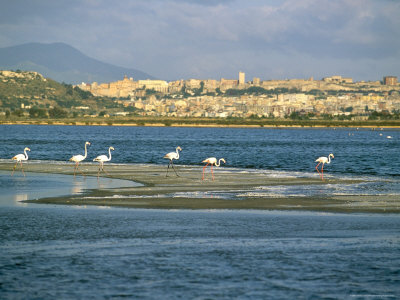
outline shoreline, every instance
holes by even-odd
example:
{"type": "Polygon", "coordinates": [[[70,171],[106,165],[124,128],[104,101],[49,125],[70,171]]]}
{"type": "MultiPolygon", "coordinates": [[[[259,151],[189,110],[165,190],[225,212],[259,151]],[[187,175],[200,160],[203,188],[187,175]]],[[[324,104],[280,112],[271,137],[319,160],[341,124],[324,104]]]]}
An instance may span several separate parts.
{"type": "MultiPolygon", "coordinates": [[[[330,177],[323,182],[317,177],[288,177],[270,176],[266,173],[254,172],[250,170],[227,168],[215,168],[215,181],[211,181],[210,174],[206,173],[206,180],[202,181],[201,176],[202,166],[176,166],[181,177],[176,177],[174,173],[166,177],[166,165],[134,164],[110,164],[105,167],[110,176],[101,176],[101,180],[107,178],[130,180],[142,184],[142,186],[124,188],[98,189],[89,190],[83,194],[23,201],[31,203],[73,205],[87,205],[134,208],[163,209],[239,209],[293,211],[306,211],[348,213],[400,213],[400,204],[398,200],[398,195],[318,195],[306,196],[302,195],[294,196],[258,196],[256,192],[260,187],[267,189],[294,187],[298,186],[303,188],[327,185],[356,185],[366,181],[355,179],[342,179],[330,177]]],[[[25,172],[73,175],[73,164],[44,163],[24,164],[25,172]]],[[[88,163],[81,166],[83,172],[88,176],[97,176],[97,164],[88,163]]],[[[0,170],[12,171],[13,163],[0,162],[0,170]]]]}
{"type": "Polygon", "coordinates": [[[67,126],[106,126],[141,127],[187,127],[210,128],[266,128],[270,129],[277,128],[291,128],[295,129],[300,128],[319,129],[330,128],[334,129],[339,128],[357,128],[378,130],[383,129],[400,129],[400,123],[395,125],[387,125],[375,123],[368,124],[368,122],[356,121],[340,121],[329,124],[330,123],[307,121],[302,122],[293,121],[292,124],[281,124],[292,121],[277,121],[275,125],[267,121],[267,124],[260,122],[256,123],[250,122],[242,124],[237,124],[234,122],[221,124],[216,122],[200,120],[196,122],[196,120],[191,121],[183,120],[166,119],[158,122],[154,122],[154,119],[147,119],[122,122],[119,120],[113,121],[90,119],[83,121],[77,121],[73,120],[67,121],[58,121],[55,119],[43,121],[43,120],[0,121],[0,125],[44,125],[67,126]]]}

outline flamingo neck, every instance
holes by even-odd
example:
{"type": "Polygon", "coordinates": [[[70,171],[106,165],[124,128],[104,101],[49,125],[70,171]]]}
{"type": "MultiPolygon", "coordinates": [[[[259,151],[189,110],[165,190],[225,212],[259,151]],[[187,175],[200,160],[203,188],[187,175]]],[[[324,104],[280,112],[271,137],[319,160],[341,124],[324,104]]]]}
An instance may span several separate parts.
{"type": "Polygon", "coordinates": [[[87,145],[85,142],[85,151],[84,158],[88,157],[87,156],[87,145]]]}
{"type": "Polygon", "coordinates": [[[111,148],[109,148],[109,160],[111,160],[111,148]]]}
{"type": "Polygon", "coordinates": [[[331,162],[331,156],[329,154],[327,164],[330,164],[331,162]]]}
{"type": "Polygon", "coordinates": [[[177,155],[177,159],[179,159],[179,151],[177,147],[176,151],[177,155]]]}
{"type": "Polygon", "coordinates": [[[219,167],[220,166],[221,158],[220,160],[219,158],[218,163],[215,164],[215,166],[219,167]]]}
{"type": "Polygon", "coordinates": [[[28,161],[28,155],[25,149],[24,152],[26,161],[27,159],[28,161]]]}

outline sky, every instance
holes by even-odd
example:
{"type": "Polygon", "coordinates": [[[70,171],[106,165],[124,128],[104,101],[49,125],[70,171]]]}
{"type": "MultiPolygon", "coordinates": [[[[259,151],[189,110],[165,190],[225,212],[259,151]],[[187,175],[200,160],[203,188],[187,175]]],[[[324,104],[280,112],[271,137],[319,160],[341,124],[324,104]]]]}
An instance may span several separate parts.
{"type": "Polygon", "coordinates": [[[138,69],[162,80],[192,79],[237,79],[239,70],[246,73],[246,82],[256,77],[262,80],[306,78],[319,79],[334,75],[352,78],[356,81],[380,80],[387,75],[400,76],[400,0],[394,0],[181,0],[120,0],[116,1],[96,0],[12,0],[0,0],[0,48],[32,42],[50,43],[62,42],[70,45],[90,57],[119,66],[138,69]]]}

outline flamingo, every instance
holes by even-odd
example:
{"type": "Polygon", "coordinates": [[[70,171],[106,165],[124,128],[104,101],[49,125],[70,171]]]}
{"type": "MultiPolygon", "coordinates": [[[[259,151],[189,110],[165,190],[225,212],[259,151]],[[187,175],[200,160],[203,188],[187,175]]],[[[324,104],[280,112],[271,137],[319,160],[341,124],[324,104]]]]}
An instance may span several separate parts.
{"type": "Polygon", "coordinates": [[[179,160],[179,151],[182,151],[181,147],[179,145],[176,149],[176,152],[171,152],[166,154],[163,158],[168,159],[170,160],[168,164],[167,173],[166,172],[166,177],[168,176],[168,172],[170,165],[171,165],[174,170],[176,175],[179,177],[179,176],[176,171],[173,164],[173,159],[179,160]]]}
{"type": "MultiPolygon", "coordinates": [[[[90,145],[90,142],[86,141],[85,144],[85,152],[84,156],[79,154],[80,155],[75,155],[70,158],[69,161],[71,161],[75,162],[74,173],[74,177],[77,169],[78,171],[79,165],[79,163],[85,159],[86,159],[87,155],[87,145],[91,146],[90,145]]],[[[82,175],[84,175],[84,174],[81,170],[82,175]]]]}
{"type": "Polygon", "coordinates": [[[319,174],[320,174],[322,181],[323,179],[323,168],[325,163],[330,164],[331,160],[331,157],[334,158],[334,156],[331,152],[331,154],[329,154],[328,158],[326,157],[320,157],[314,162],[318,162],[317,166],[315,167],[319,174]],[[318,168],[318,167],[322,162],[321,173],[318,168]]]}
{"type": "Polygon", "coordinates": [[[24,169],[23,171],[22,161],[27,161],[28,159],[28,153],[27,155],[26,151],[31,151],[30,148],[26,147],[24,149],[24,154],[18,154],[11,158],[12,160],[16,160],[16,163],[13,169],[11,176],[13,176],[13,175],[18,163],[19,162],[21,166],[21,170],[24,176],[25,176],[24,169]]]}
{"type": "Polygon", "coordinates": [[[101,170],[105,172],[108,176],[109,175],[104,169],[104,162],[112,160],[111,159],[111,150],[115,150],[114,147],[110,146],[109,149],[109,157],[108,157],[105,155],[101,155],[96,157],[96,158],[92,160],[95,161],[99,162],[99,165],[98,178],[101,171],[101,170]]]}
{"type": "Polygon", "coordinates": [[[215,157],[211,157],[209,158],[208,158],[201,162],[206,163],[208,163],[203,167],[203,171],[202,180],[204,180],[204,173],[206,168],[210,163],[211,168],[212,178],[212,180],[214,180],[213,165],[214,165],[219,168],[221,161],[225,163],[226,163],[225,159],[224,158],[220,158],[217,164],[217,159],[215,157]]]}

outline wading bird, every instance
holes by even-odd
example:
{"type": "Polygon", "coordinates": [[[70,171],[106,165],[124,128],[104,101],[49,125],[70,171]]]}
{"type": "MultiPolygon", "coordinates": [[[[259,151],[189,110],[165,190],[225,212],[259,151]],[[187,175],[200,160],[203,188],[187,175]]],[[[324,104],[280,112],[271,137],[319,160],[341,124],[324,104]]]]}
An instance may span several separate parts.
{"type": "Polygon", "coordinates": [[[18,154],[11,158],[16,161],[15,167],[14,165],[13,170],[11,176],[13,176],[13,175],[18,163],[20,163],[21,169],[22,172],[25,177],[24,169],[23,171],[22,161],[27,161],[28,159],[28,153],[27,155],[26,151],[31,151],[30,148],[26,147],[24,149],[24,154],[18,154]]]}
{"type": "Polygon", "coordinates": [[[109,175],[104,169],[104,162],[110,161],[111,159],[111,150],[115,151],[114,147],[110,146],[109,149],[109,157],[105,156],[107,155],[102,155],[98,156],[94,159],[92,160],[99,162],[98,178],[101,171],[101,170],[107,174],[108,175],[109,175]]]}
{"type": "Polygon", "coordinates": [[[219,159],[217,164],[217,159],[214,157],[210,157],[212,158],[208,158],[201,162],[206,163],[207,163],[203,168],[202,180],[204,180],[204,173],[207,166],[210,165],[211,169],[212,176],[212,180],[214,180],[213,165],[216,165],[214,166],[219,167],[221,162],[226,163],[225,159],[223,158],[219,159]]]}
{"type": "MultiPolygon", "coordinates": [[[[71,161],[75,162],[74,173],[74,177],[77,171],[79,167],[79,163],[85,159],[86,159],[87,155],[87,145],[91,146],[90,145],[90,142],[86,141],[88,142],[85,142],[85,152],[84,156],[82,155],[75,155],[68,160],[71,161]]],[[[86,175],[81,171],[82,175],[86,175]]]]}
{"type": "Polygon", "coordinates": [[[331,152],[331,154],[329,154],[328,158],[326,157],[320,157],[314,162],[318,162],[317,166],[315,167],[321,177],[322,181],[323,179],[323,168],[325,163],[330,164],[331,160],[331,157],[334,158],[334,156],[331,152]],[[318,167],[322,162],[321,173],[318,168],[318,167]]]}
{"type": "Polygon", "coordinates": [[[173,170],[174,170],[176,175],[179,177],[178,173],[176,171],[173,164],[173,159],[179,160],[179,151],[182,151],[181,147],[179,145],[176,149],[176,152],[171,152],[166,154],[163,158],[168,159],[169,159],[168,167],[167,170],[166,177],[168,176],[168,172],[170,165],[172,166],[173,170]]]}

